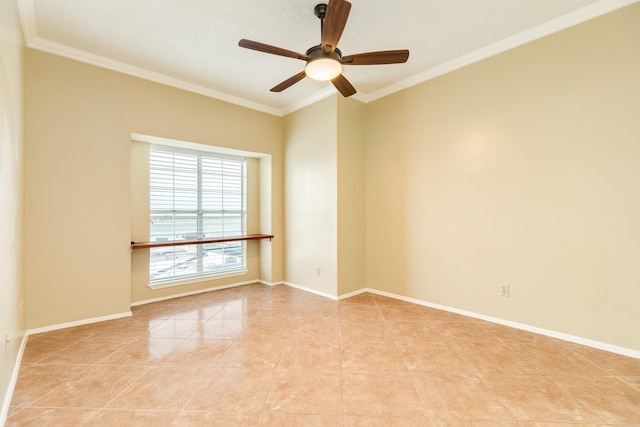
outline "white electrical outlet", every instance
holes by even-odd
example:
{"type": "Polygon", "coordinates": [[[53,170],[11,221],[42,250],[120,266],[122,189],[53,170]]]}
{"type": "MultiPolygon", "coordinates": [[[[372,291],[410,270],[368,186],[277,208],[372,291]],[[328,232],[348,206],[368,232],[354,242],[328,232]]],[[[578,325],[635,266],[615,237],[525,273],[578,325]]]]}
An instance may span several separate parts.
{"type": "Polygon", "coordinates": [[[507,297],[511,296],[510,295],[510,289],[509,285],[501,285],[500,288],[500,296],[507,297]]]}

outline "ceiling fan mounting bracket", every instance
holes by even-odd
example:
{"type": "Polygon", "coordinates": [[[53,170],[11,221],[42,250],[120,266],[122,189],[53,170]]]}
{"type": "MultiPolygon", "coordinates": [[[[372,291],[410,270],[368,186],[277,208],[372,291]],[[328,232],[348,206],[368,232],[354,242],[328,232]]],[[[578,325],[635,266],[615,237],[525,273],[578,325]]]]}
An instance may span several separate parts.
{"type": "Polygon", "coordinates": [[[322,20],[324,19],[326,14],[327,4],[321,3],[322,4],[317,4],[314,9],[314,13],[318,18],[322,20]]]}

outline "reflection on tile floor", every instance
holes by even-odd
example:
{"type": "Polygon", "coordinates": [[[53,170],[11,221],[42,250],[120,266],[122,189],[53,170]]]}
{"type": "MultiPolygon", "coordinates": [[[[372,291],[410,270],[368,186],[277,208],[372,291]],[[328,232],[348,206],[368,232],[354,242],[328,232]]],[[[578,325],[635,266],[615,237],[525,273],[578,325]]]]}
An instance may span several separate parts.
{"type": "Polygon", "coordinates": [[[270,287],[255,284],[135,307],[131,317],[30,336],[9,413],[7,426],[404,426],[475,425],[479,426],[614,425],[640,425],[640,360],[625,357],[486,322],[367,293],[338,302],[285,286],[270,287]]]}

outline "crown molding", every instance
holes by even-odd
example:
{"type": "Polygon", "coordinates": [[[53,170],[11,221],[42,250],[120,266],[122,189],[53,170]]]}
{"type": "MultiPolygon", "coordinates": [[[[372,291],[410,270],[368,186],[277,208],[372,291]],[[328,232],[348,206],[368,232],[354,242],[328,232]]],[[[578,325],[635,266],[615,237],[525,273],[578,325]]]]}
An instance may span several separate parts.
{"type": "Polygon", "coordinates": [[[44,39],[37,37],[27,45],[31,48],[103,68],[119,72],[136,77],[188,91],[247,108],[281,117],[313,104],[336,93],[336,89],[332,86],[314,93],[284,108],[280,109],[251,101],[214,90],[179,79],[97,55],[44,39]]]}
{"type": "Polygon", "coordinates": [[[552,34],[605,14],[638,2],[639,0],[603,0],[548,21],[542,24],[461,56],[457,58],[431,68],[425,71],[376,91],[366,94],[360,94],[359,98],[366,103],[371,102],[394,93],[411,87],[464,67],[552,34]]]}
{"type": "Polygon", "coordinates": [[[30,45],[31,41],[37,37],[36,31],[35,12],[33,4],[33,0],[18,0],[17,2],[25,43],[28,47],[30,45]]]}
{"type": "Polygon", "coordinates": [[[255,110],[278,116],[282,115],[281,110],[234,96],[195,84],[183,80],[107,58],[74,48],[44,39],[37,37],[27,45],[31,48],[97,66],[158,83],[181,89],[255,110]]]}
{"type": "MultiPolygon", "coordinates": [[[[254,110],[281,117],[313,104],[336,93],[336,89],[330,86],[281,109],[258,103],[176,78],[97,55],[38,37],[35,19],[33,0],[17,0],[26,45],[31,48],[137,77],[202,95],[254,110]]],[[[474,51],[383,88],[369,93],[358,92],[353,98],[365,103],[368,103],[443,75],[530,42],[581,23],[640,1],[640,0],[602,0],[578,10],[561,16],[535,27],[474,51]]]]}

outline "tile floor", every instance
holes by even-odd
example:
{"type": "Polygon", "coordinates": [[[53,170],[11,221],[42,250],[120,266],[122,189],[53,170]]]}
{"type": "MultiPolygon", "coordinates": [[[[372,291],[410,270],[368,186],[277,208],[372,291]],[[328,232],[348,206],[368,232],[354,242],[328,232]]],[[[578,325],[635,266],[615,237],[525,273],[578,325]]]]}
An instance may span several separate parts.
{"type": "Polygon", "coordinates": [[[269,287],[256,284],[135,307],[133,317],[35,335],[29,338],[9,414],[7,426],[420,426],[459,425],[463,426],[640,425],[640,360],[634,359],[376,295],[363,294],[338,302],[284,286],[269,287]]]}

